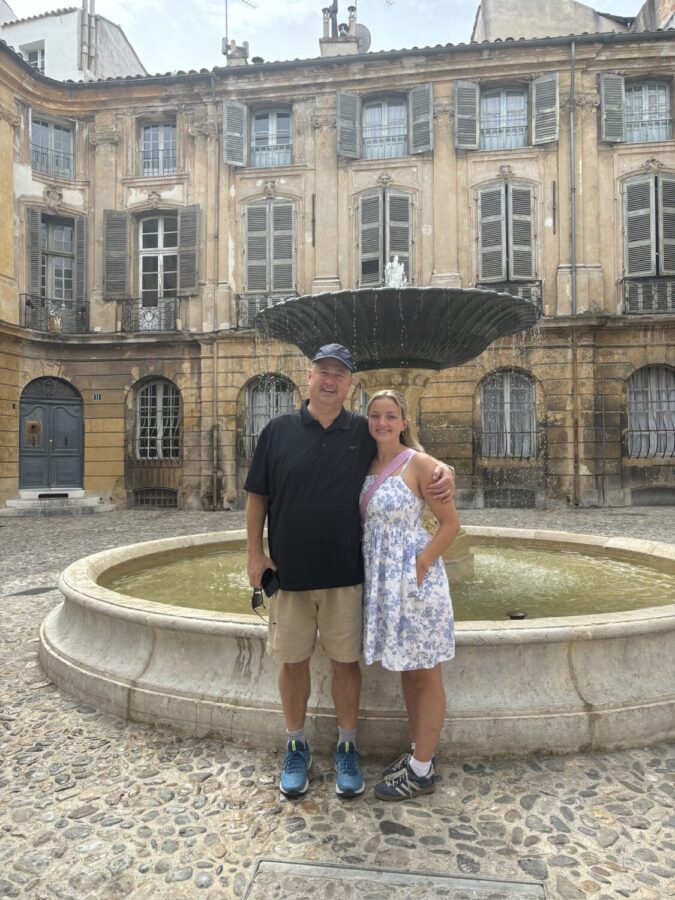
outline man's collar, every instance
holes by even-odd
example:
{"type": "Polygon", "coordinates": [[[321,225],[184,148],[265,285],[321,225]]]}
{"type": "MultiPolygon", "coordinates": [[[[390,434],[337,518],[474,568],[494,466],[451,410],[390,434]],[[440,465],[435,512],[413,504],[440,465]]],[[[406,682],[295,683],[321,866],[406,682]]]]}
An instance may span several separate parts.
{"type": "MultiPolygon", "coordinates": [[[[342,407],[340,412],[336,418],[326,430],[333,429],[338,429],[345,430],[349,429],[353,414],[342,407]]],[[[300,410],[300,416],[302,424],[306,426],[311,426],[315,424],[322,427],[320,422],[312,416],[308,409],[309,401],[307,400],[302,403],[300,410]]]]}

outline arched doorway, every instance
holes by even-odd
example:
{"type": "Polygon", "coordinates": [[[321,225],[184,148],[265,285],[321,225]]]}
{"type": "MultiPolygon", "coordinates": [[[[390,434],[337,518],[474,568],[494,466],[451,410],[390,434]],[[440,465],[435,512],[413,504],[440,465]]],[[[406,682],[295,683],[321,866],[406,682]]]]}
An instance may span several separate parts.
{"type": "Polygon", "coordinates": [[[28,384],[22,393],[20,403],[19,490],[81,490],[83,485],[83,412],[81,395],[72,385],[62,379],[46,377],[34,380],[28,384]]]}

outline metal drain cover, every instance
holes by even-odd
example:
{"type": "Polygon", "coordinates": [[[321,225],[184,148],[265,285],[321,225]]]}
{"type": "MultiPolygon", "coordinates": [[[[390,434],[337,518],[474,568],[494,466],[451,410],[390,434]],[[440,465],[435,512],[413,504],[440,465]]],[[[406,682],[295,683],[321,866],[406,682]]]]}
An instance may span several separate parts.
{"type": "Polygon", "coordinates": [[[546,900],[546,891],[542,882],[480,878],[424,872],[388,870],[382,868],[259,858],[244,896],[244,900],[323,900],[338,897],[342,900],[546,900]]]}

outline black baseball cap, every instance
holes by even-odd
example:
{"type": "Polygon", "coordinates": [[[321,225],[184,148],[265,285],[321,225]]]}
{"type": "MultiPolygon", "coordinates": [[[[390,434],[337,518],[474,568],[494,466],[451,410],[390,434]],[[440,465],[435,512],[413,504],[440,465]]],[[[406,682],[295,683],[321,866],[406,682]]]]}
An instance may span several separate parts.
{"type": "Polygon", "coordinates": [[[330,343],[319,348],[319,349],[313,358],[312,362],[315,363],[323,359],[335,359],[348,368],[351,372],[355,372],[355,365],[353,357],[350,350],[344,346],[337,343],[330,343]]]}

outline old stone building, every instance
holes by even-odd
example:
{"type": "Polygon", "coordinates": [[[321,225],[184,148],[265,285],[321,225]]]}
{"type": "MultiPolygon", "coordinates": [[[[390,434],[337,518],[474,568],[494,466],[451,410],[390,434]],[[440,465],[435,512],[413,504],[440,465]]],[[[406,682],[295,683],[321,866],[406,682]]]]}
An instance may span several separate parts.
{"type": "MultiPolygon", "coordinates": [[[[271,414],[290,408],[305,392],[307,361],[292,347],[261,341],[250,326],[257,309],[291,295],[382,283],[384,264],[398,254],[413,285],[489,286],[516,293],[542,308],[536,332],[498,342],[475,361],[432,379],[421,401],[420,432],[427,449],[457,466],[460,503],[477,505],[616,504],[675,501],[675,144],[672,131],[674,31],[637,29],[630,19],[600,33],[509,39],[481,18],[490,5],[481,5],[472,43],[367,54],[358,39],[355,15],[333,36],[327,10],[320,58],[288,62],[249,63],[244,49],[231,54],[229,66],[208,71],[64,84],[42,76],[6,45],[0,47],[0,500],[60,495],[111,498],[119,504],[218,508],[240,504],[242,479],[259,430],[271,414]],[[37,143],[35,122],[44,123],[49,141],[37,143]]],[[[651,3],[649,21],[667,25],[667,4],[651,3]]]]}

